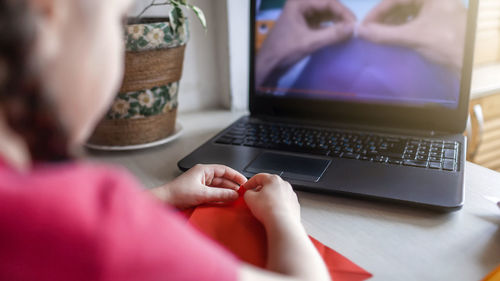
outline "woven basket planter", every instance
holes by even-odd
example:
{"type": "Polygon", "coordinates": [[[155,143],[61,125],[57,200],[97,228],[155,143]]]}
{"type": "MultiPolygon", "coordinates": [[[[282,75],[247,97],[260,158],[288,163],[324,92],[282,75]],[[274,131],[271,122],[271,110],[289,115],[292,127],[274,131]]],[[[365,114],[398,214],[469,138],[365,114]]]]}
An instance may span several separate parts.
{"type": "Polygon", "coordinates": [[[178,27],[176,31],[172,29],[168,19],[142,19],[141,23],[128,25],[126,33],[126,47],[125,72],[123,84],[110,109],[103,120],[99,123],[88,142],[93,145],[116,146],[124,146],[144,144],[163,139],[174,133],[177,113],[179,84],[182,74],[185,46],[188,40],[188,29],[186,25],[178,27]]]}

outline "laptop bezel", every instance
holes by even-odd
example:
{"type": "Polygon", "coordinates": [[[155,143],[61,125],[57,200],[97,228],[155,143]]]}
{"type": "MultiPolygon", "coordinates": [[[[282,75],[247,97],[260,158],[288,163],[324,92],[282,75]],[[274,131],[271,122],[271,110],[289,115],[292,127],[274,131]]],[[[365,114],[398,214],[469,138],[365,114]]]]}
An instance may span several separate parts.
{"type": "Polygon", "coordinates": [[[367,104],[338,101],[317,100],[290,98],[280,98],[269,95],[258,95],[255,88],[255,61],[256,55],[255,51],[256,29],[256,0],[250,0],[250,39],[249,108],[252,115],[285,118],[297,118],[339,123],[353,123],[379,127],[396,128],[403,128],[412,130],[454,133],[462,133],[465,129],[467,121],[470,95],[478,6],[478,0],[470,0],[468,11],[466,36],[459,104],[456,109],[447,109],[443,107],[423,108],[406,106],[392,105],[367,104]]]}

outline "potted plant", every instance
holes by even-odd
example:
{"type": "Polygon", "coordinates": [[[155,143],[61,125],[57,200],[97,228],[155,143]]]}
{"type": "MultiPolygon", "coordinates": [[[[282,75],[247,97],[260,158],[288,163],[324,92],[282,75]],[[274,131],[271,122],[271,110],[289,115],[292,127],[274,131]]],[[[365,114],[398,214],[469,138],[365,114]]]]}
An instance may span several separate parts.
{"type": "Polygon", "coordinates": [[[197,17],[202,25],[206,30],[206,21],[202,10],[184,0],[166,0],[159,2],[154,0],[136,17],[129,19],[125,31],[126,56],[125,61],[125,74],[121,88],[107,114],[96,128],[88,143],[95,146],[126,146],[150,143],[166,138],[174,132],[177,114],[179,83],[182,73],[185,47],[189,37],[188,22],[184,10],[191,10],[197,17]],[[157,6],[169,6],[169,17],[157,18],[142,17],[146,11],[157,6]]]}

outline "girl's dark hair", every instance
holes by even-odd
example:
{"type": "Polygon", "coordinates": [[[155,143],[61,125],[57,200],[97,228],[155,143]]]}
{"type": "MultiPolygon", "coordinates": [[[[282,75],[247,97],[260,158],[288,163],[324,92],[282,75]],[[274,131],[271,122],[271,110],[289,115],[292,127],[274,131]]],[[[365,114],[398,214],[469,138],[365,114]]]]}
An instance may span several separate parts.
{"type": "Polygon", "coordinates": [[[57,117],[54,108],[43,93],[44,89],[33,64],[32,55],[36,37],[36,30],[35,21],[26,0],[0,0],[0,108],[9,127],[25,141],[34,162],[44,162],[63,161],[69,159],[68,148],[68,138],[57,117]]]}

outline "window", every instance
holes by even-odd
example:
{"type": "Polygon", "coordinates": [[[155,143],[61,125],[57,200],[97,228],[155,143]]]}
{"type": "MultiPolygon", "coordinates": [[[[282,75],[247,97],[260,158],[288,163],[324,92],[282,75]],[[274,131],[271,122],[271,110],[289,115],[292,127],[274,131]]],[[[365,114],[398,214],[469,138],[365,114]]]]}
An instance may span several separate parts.
{"type": "Polygon", "coordinates": [[[479,16],[477,30],[477,36],[475,58],[475,64],[477,65],[492,64],[490,63],[500,62],[500,1],[496,0],[481,0],[479,8],[479,16]]]}

